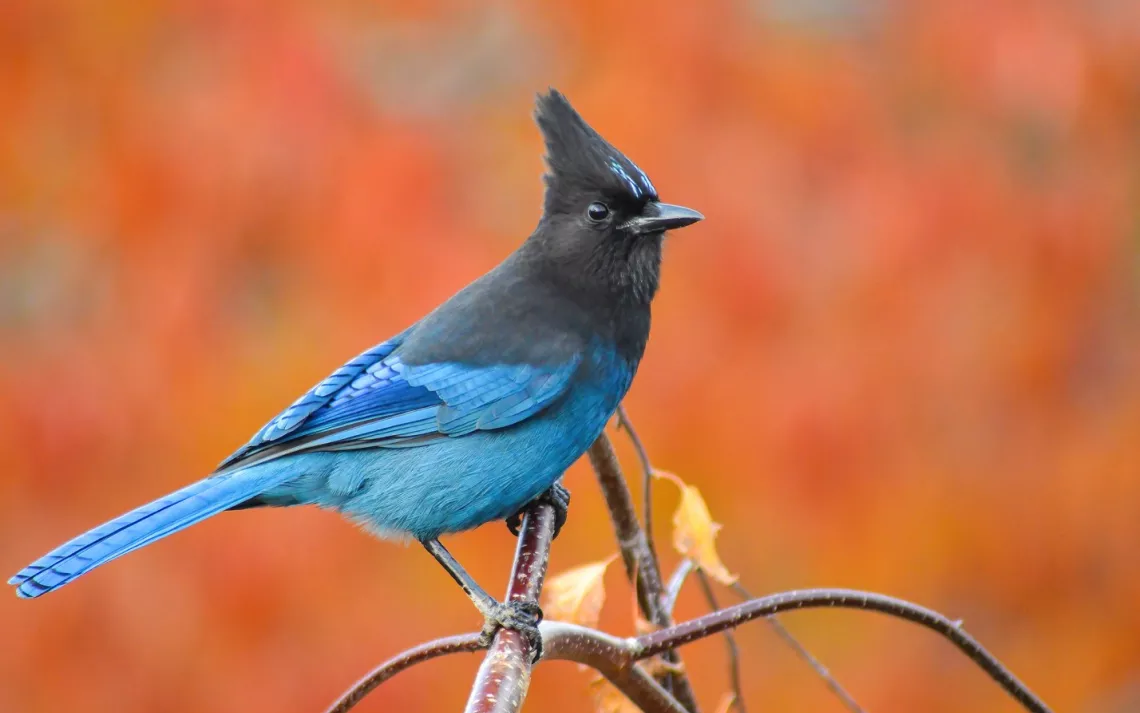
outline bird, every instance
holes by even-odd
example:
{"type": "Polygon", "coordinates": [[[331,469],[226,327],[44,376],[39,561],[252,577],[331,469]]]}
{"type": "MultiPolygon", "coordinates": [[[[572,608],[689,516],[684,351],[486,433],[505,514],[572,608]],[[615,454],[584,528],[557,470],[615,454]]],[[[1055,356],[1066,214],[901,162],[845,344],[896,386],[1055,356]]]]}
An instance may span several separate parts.
{"type": "Polygon", "coordinates": [[[647,174],[590,126],[562,93],[553,88],[537,95],[534,117],[546,147],[542,214],[534,231],[505,260],[409,327],[346,362],[272,419],[207,477],[87,531],[33,562],[9,580],[21,598],[34,598],[57,589],[99,566],[224,511],[311,504],[338,512],[382,538],[419,541],[465,590],[484,619],[485,640],[502,626],[520,631],[541,656],[537,625],[542,613],[534,603],[498,601],[477,584],[439,541],[440,537],[504,519],[516,534],[522,510],[539,500],[555,508],[557,530],[564,524],[570,498],[560,478],[601,433],[629,389],[645,351],[650,332],[651,304],[659,288],[664,234],[704,219],[696,210],[662,202],[647,174]]]}

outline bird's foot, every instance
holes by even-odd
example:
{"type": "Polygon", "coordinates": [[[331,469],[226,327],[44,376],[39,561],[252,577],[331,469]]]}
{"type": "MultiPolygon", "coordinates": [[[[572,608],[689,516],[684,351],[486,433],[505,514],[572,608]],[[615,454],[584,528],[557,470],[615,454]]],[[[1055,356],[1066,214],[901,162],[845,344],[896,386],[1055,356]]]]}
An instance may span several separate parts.
{"type": "Polygon", "coordinates": [[[494,602],[484,613],[485,621],[479,640],[483,644],[489,647],[500,627],[519,632],[529,643],[531,654],[531,664],[535,663],[541,658],[543,650],[541,635],[538,626],[544,616],[538,603],[522,600],[510,600],[505,602],[494,602]]]}
{"type": "Polygon", "coordinates": [[[506,524],[511,533],[518,537],[520,533],[522,520],[526,510],[535,503],[547,503],[553,507],[555,515],[555,525],[554,536],[556,539],[566,521],[571,497],[570,491],[557,482],[548,489],[513,515],[507,518],[506,524]]]}

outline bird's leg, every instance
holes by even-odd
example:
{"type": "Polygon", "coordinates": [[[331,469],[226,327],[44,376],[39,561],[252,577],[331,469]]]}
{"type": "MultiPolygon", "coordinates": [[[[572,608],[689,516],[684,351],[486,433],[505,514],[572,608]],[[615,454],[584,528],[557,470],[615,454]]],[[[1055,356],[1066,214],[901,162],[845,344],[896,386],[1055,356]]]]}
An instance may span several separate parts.
{"type": "Polygon", "coordinates": [[[522,519],[525,512],[531,505],[537,502],[544,502],[550,505],[554,509],[555,517],[555,526],[554,535],[556,539],[566,521],[571,497],[570,491],[556,481],[552,486],[541,494],[537,498],[526,505],[518,512],[507,518],[506,524],[511,533],[518,537],[521,529],[522,519]]]}
{"type": "Polygon", "coordinates": [[[423,546],[461,587],[484,617],[484,624],[481,634],[482,643],[489,646],[496,631],[500,628],[513,629],[528,639],[534,663],[542,656],[542,641],[538,626],[542,619],[542,611],[537,603],[519,600],[500,602],[485,591],[437,539],[422,541],[423,546]]]}

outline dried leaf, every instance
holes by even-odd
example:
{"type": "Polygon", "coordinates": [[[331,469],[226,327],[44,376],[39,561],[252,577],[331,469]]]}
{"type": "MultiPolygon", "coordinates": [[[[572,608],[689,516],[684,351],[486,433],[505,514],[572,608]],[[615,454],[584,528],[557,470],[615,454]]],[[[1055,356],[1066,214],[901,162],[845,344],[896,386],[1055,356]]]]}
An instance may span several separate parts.
{"type": "Polygon", "coordinates": [[[546,601],[543,607],[544,616],[549,619],[573,623],[592,628],[596,627],[605,598],[604,577],[606,570],[616,557],[615,555],[603,561],[583,565],[564,572],[550,579],[545,586],[546,601]]]}
{"type": "Polygon", "coordinates": [[[639,708],[615,687],[603,678],[597,678],[590,683],[592,691],[596,713],[641,713],[641,709],[639,708]]]}
{"type": "Polygon", "coordinates": [[[659,630],[660,627],[658,627],[651,622],[640,615],[640,613],[635,613],[634,622],[635,631],[637,635],[644,635],[652,633],[659,630]]]}
{"type": "Polygon", "coordinates": [[[681,492],[681,502],[673,517],[673,540],[675,548],[684,556],[692,560],[713,579],[725,585],[730,585],[737,581],[737,576],[730,573],[722,563],[715,549],[715,539],[722,525],[713,521],[706,504],[698,489],[694,486],[688,485],[674,474],[659,470],[654,473],[656,477],[667,479],[677,485],[681,492]]]}
{"type": "Polygon", "coordinates": [[[735,694],[731,693],[725,693],[722,697],[714,713],[727,713],[736,708],[736,703],[737,703],[735,694]]]}
{"type": "Polygon", "coordinates": [[[668,661],[660,655],[640,662],[641,667],[650,675],[656,679],[660,679],[666,674],[674,674],[678,675],[686,673],[682,662],[673,663],[668,661]]]}

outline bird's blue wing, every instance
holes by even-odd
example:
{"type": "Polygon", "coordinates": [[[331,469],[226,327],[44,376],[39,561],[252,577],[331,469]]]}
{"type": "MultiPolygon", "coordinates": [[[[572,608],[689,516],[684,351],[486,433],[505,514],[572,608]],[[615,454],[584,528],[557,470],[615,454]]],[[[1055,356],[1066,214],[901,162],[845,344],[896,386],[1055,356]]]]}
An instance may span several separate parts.
{"type": "Polygon", "coordinates": [[[493,430],[516,424],[543,409],[566,390],[580,362],[580,356],[575,356],[561,364],[552,366],[519,365],[475,366],[453,363],[404,367],[404,375],[409,384],[426,388],[439,396],[443,404],[438,410],[437,420],[439,433],[457,437],[476,430],[493,430]]]}
{"type": "Polygon", "coordinates": [[[397,352],[402,335],[361,354],[320,383],[264,427],[244,447],[221,464],[224,469],[295,452],[351,448],[407,446],[437,437],[460,436],[479,430],[493,430],[513,425],[542,410],[564,393],[580,363],[581,355],[575,355],[558,364],[536,365],[521,364],[475,365],[453,362],[414,365],[404,363],[397,352]]]}
{"type": "Polygon", "coordinates": [[[399,336],[361,354],[329,376],[260,430],[250,442],[224,462],[218,473],[100,526],[43,556],[9,580],[23,597],[35,597],[55,589],[98,566],[266,492],[292,477],[289,468],[264,469],[244,467],[296,452],[352,448],[399,447],[513,425],[544,409],[565,392],[581,360],[576,356],[554,366],[508,365],[475,366],[458,363],[407,365],[398,357],[399,336]]]}
{"type": "Polygon", "coordinates": [[[401,345],[408,330],[359,354],[320,382],[265,425],[241,448],[230,456],[219,465],[219,470],[226,469],[246,460],[251,456],[275,443],[293,435],[317,411],[323,409],[340,396],[355,393],[354,383],[401,345]]]}

